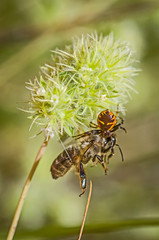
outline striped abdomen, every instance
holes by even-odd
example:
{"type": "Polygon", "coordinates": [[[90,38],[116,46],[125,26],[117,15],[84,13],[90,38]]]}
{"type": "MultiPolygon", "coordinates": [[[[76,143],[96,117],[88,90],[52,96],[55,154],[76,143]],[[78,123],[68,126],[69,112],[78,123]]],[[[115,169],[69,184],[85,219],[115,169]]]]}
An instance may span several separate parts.
{"type": "Polygon", "coordinates": [[[73,161],[74,163],[74,157],[77,156],[78,152],[79,152],[77,148],[78,147],[73,146],[71,147],[70,147],[62,152],[54,161],[52,165],[50,170],[51,170],[52,177],[55,179],[59,178],[60,177],[61,177],[67,173],[74,164],[73,161]]]}

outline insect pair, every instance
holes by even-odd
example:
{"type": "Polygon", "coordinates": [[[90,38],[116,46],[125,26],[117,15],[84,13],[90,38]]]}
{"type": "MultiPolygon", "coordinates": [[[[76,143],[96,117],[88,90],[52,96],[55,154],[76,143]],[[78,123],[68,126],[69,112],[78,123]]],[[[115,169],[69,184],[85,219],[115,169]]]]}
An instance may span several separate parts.
{"type": "Polygon", "coordinates": [[[86,164],[90,161],[94,162],[95,164],[99,163],[103,167],[105,174],[107,173],[106,162],[109,162],[109,160],[114,154],[114,147],[117,146],[121,154],[122,161],[124,161],[123,155],[122,151],[120,147],[116,142],[117,141],[116,136],[114,133],[116,130],[121,129],[126,132],[126,129],[122,127],[124,122],[122,118],[119,119],[122,120],[118,123],[116,118],[118,110],[115,115],[108,109],[103,111],[98,115],[97,120],[97,124],[90,122],[90,127],[94,129],[83,133],[74,137],[78,142],[77,144],[71,145],[61,153],[59,155],[53,162],[51,168],[51,173],[53,178],[56,179],[63,176],[74,166],[75,170],[79,177],[80,186],[82,190],[82,192],[79,196],[85,193],[87,185],[87,180],[85,171],[84,164],[86,164]],[[108,152],[110,152],[108,156],[107,155],[108,152]]]}

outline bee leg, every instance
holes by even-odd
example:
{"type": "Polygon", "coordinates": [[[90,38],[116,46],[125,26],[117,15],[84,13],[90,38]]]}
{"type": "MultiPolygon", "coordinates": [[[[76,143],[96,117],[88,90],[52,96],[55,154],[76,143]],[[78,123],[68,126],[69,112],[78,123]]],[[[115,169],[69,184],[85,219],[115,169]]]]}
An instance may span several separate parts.
{"type": "Polygon", "coordinates": [[[80,198],[82,194],[83,195],[84,194],[86,190],[87,184],[86,174],[83,167],[83,165],[80,161],[80,169],[79,174],[80,184],[82,191],[82,192],[79,196],[80,198]]]}
{"type": "Polygon", "coordinates": [[[111,152],[108,156],[107,162],[109,165],[109,160],[114,154],[114,149],[115,148],[111,147],[111,152]]]}
{"type": "Polygon", "coordinates": [[[114,154],[114,147],[116,144],[116,137],[113,135],[112,134],[111,141],[111,146],[109,148],[111,152],[108,156],[107,162],[109,165],[109,160],[114,154]]]}
{"type": "Polygon", "coordinates": [[[119,145],[117,144],[114,145],[118,146],[121,156],[122,160],[123,163],[124,159],[122,151],[119,145]]]}
{"type": "Polygon", "coordinates": [[[106,165],[106,154],[104,154],[104,162],[106,165]]]}
{"type": "Polygon", "coordinates": [[[98,155],[95,155],[93,159],[93,163],[94,162],[96,157],[98,161],[104,169],[105,173],[105,176],[107,174],[107,170],[108,170],[105,165],[104,161],[102,157],[98,155]]]}

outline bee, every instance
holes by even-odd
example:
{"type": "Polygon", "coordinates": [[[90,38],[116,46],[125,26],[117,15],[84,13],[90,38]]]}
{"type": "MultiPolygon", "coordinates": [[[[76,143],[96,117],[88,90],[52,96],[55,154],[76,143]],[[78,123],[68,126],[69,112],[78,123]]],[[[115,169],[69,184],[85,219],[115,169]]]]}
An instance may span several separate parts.
{"type": "Polygon", "coordinates": [[[123,162],[124,160],[123,154],[120,146],[116,143],[117,139],[114,132],[120,128],[126,132],[126,128],[122,127],[124,121],[121,117],[118,124],[117,118],[118,110],[115,115],[108,109],[103,111],[98,115],[97,120],[97,124],[90,122],[90,126],[91,130],[83,133],[73,137],[77,140],[77,144],[71,145],[62,152],[58,156],[53,162],[50,169],[53,179],[56,179],[65,175],[74,165],[75,171],[79,177],[80,185],[82,192],[79,196],[83,195],[86,191],[87,183],[86,173],[84,167],[84,165],[91,161],[95,164],[99,163],[103,168],[106,175],[107,171],[106,163],[109,163],[109,159],[114,155],[114,148],[116,145],[119,149],[121,156],[123,162]],[[109,153],[108,158],[107,155],[108,151],[109,153]]]}

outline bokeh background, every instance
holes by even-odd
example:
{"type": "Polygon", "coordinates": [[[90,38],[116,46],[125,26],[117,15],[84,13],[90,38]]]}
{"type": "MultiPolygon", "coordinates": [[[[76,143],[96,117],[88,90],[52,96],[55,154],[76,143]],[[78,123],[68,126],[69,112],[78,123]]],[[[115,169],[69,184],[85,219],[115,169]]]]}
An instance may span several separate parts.
{"type": "MultiPolygon", "coordinates": [[[[109,165],[109,174],[105,176],[101,167],[87,168],[88,178],[93,180],[93,192],[84,232],[83,239],[103,239],[112,240],[117,239],[159,239],[159,126],[159,38],[159,2],[154,0],[111,0],[107,1],[103,0],[29,0],[25,1],[15,0],[1,0],[0,5],[0,135],[1,142],[0,147],[0,239],[5,239],[24,183],[36,154],[43,140],[42,135],[32,139],[30,137],[38,131],[35,127],[30,133],[28,130],[31,123],[26,114],[18,110],[17,107],[22,107],[28,96],[24,83],[33,78],[39,73],[41,65],[51,62],[51,55],[50,50],[57,47],[62,49],[65,45],[71,43],[72,37],[96,31],[105,35],[113,31],[115,38],[129,41],[137,56],[140,61],[139,66],[142,70],[136,80],[136,87],[138,94],[133,94],[130,102],[127,106],[127,114],[125,118],[125,126],[128,131],[127,135],[119,131],[118,140],[126,158],[123,164],[117,150],[109,165]]],[[[23,210],[17,230],[15,239],[77,239],[88,194],[80,198],[78,196],[80,192],[78,178],[72,172],[57,181],[53,180],[50,174],[50,166],[55,158],[63,149],[55,137],[50,143],[33,179],[23,210]]]]}

